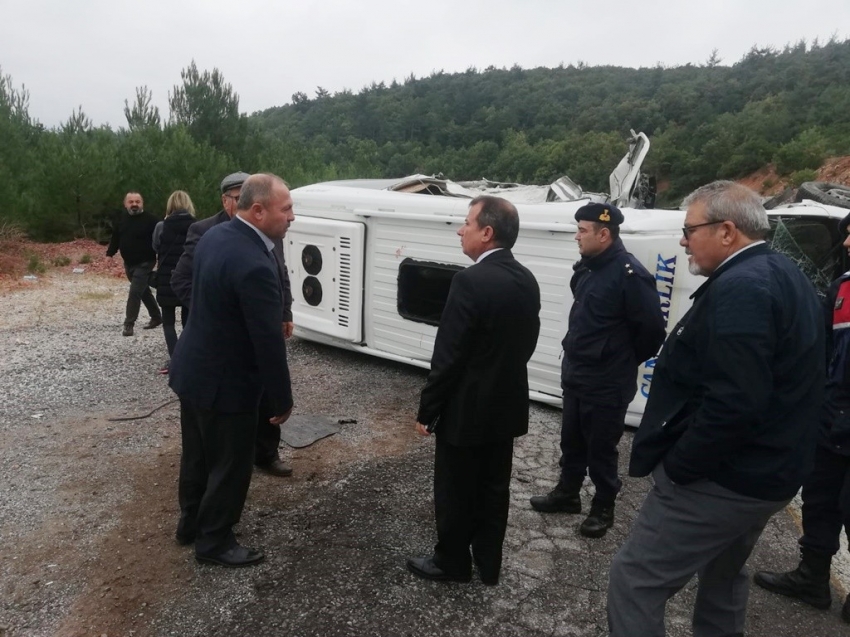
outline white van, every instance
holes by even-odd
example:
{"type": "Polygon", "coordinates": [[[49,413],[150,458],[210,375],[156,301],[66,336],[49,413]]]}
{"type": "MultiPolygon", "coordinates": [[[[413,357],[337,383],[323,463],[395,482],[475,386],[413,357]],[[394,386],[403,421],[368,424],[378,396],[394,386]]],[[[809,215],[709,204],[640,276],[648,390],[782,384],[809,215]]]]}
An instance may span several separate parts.
{"type": "MultiPolygon", "coordinates": [[[[635,255],[654,276],[669,330],[690,307],[690,296],[705,279],[689,274],[684,249],[679,245],[684,217],[683,211],[631,208],[647,194],[640,192],[639,166],[649,143],[642,134],[633,137],[631,149],[612,177],[612,195],[587,194],[565,177],[548,187],[482,182],[458,183],[420,175],[394,180],[362,180],[322,183],[293,190],[296,217],[284,241],[286,261],[292,286],[295,333],[297,337],[428,368],[436,333],[453,274],[472,263],[462,252],[456,230],[465,220],[470,198],[487,192],[513,200],[520,214],[520,233],[512,253],[533,272],[541,288],[541,329],[537,347],[528,365],[531,399],[553,405],[561,405],[560,368],[561,342],[567,330],[567,313],[572,300],[569,283],[574,263],[580,259],[575,240],[574,212],[590,200],[611,201],[620,206],[625,218],[620,234],[627,250],[635,255]]],[[[807,201],[770,210],[772,246],[793,258],[822,292],[844,269],[845,256],[837,226],[847,209],[807,201]]],[[[628,410],[627,423],[638,424],[649,391],[655,362],[653,358],[638,369],[638,394],[628,410]]]]}

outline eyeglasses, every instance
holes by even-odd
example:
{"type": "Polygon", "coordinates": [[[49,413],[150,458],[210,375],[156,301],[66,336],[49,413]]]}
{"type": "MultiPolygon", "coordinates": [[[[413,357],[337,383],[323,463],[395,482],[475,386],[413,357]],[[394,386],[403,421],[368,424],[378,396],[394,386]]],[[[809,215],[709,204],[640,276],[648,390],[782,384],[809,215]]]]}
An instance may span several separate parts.
{"type": "Polygon", "coordinates": [[[686,226],[682,227],[683,236],[687,240],[689,239],[692,232],[694,230],[701,227],[723,223],[723,220],[718,220],[716,221],[707,222],[690,226],[686,226]]]}

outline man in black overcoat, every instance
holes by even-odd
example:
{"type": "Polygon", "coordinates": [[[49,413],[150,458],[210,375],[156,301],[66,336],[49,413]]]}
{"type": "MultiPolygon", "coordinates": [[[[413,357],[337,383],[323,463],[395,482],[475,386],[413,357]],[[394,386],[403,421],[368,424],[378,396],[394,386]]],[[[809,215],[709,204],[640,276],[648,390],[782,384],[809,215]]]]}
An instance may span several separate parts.
{"type": "Polygon", "coordinates": [[[438,541],[432,556],[408,559],[407,568],[417,576],[438,581],[470,581],[473,559],[484,584],[498,584],[509,505],[509,492],[514,438],[528,433],[528,388],[527,364],[535,348],[539,331],[540,291],[534,276],[510,253],[520,228],[517,210],[511,203],[498,197],[484,196],[472,200],[464,225],[458,230],[463,252],[476,263],[454,275],[436,338],[429,377],[421,395],[416,428],[421,435],[436,434],[434,493],[438,541]]]}

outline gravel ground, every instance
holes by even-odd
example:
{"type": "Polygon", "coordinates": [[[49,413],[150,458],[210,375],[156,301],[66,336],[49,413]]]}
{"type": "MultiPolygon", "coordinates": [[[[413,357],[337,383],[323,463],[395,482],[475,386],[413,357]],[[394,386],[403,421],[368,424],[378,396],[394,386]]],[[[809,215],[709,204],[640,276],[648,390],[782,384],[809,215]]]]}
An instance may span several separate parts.
{"type": "MultiPolygon", "coordinates": [[[[270,634],[319,635],[597,636],[604,633],[607,566],[624,537],[648,487],[648,481],[627,479],[618,507],[618,523],[604,539],[591,541],[576,534],[580,516],[543,516],[528,509],[527,497],[550,488],[557,458],[558,410],[532,406],[530,433],[518,442],[502,585],[442,585],[413,579],[403,568],[405,556],[427,553],[434,541],[431,481],[433,446],[411,432],[424,371],[292,339],[289,350],[298,413],[355,419],[337,434],[302,450],[281,449],[296,472],[288,480],[255,473],[239,532],[244,543],[265,548],[268,560],[256,568],[233,571],[195,564],[191,550],[173,543],[179,439],[177,408],[164,378],[155,373],[167,357],[161,330],[142,331],[132,338],[120,337],[127,283],[106,277],[60,274],[0,296],[0,450],[0,547],[0,636],[142,635],[185,636],[270,634]],[[159,405],[165,406],[144,420],[114,421],[110,418],[145,414],[159,405]]],[[[823,613],[753,588],[748,616],[749,635],[847,635],[850,631],[838,618],[840,603],[823,613]]],[[[772,519],[750,562],[753,568],[785,569],[796,564],[797,515],[793,509],[772,519]]],[[[668,633],[673,636],[690,635],[689,617],[695,590],[693,582],[668,604],[668,633]]],[[[621,449],[624,462],[632,438],[627,433],[621,449]]],[[[844,582],[836,580],[836,597],[844,582]]]]}

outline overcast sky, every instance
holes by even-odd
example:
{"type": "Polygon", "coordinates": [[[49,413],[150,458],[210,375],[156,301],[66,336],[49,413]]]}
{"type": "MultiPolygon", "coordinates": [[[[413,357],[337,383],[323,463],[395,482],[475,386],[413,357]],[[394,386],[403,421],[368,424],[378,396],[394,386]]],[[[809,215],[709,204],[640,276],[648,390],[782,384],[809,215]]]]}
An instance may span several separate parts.
{"type": "Polygon", "coordinates": [[[180,71],[194,59],[201,71],[218,68],[240,97],[240,110],[249,113],[288,103],[298,90],[314,98],[317,85],[334,92],[347,88],[356,92],[370,83],[426,76],[439,69],[449,72],[519,65],[524,68],[575,63],[639,67],[704,63],[716,48],[724,64],[736,63],[753,45],[781,47],[791,42],[850,38],[850,3],[846,0],[714,0],[710,2],[643,0],[604,0],[576,2],[567,0],[234,0],[0,0],[0,69],[19,89],[24,84],[30,94],[30,114],[48,127],[62,123],[78,105],[98,125],[124,126],[124,100],[133,101],[136,86],[148,85],[164,119],[168,117],[167,95],[180,80],[180,71]]]}

